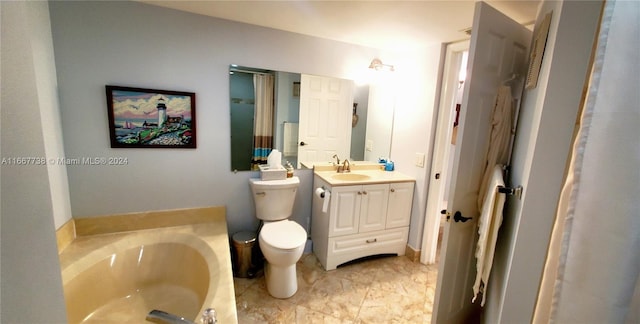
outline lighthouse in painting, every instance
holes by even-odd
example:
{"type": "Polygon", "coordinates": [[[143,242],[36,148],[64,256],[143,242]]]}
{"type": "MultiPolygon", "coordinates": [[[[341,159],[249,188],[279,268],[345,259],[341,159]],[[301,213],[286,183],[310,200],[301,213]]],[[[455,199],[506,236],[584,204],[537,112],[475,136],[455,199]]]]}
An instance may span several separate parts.
{"type": "Polygon", "coordinates": [[[167,117],[166,112],[167,108],[164,101],[164,98],[160,98],[158,101],[157,107],[156,107],[158,111],[158,128],[159,128],[163,127],[167,119],[167,117]]]}

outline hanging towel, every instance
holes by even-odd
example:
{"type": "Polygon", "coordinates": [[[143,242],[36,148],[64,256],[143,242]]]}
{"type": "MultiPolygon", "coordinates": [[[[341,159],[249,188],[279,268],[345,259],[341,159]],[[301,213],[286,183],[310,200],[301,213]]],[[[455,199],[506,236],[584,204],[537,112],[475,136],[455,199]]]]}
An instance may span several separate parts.
{"type": "Polygon", "coordinates": [[[492,175],[493,167],[497,164],[507,164],[509,156],[509,147],[511,136],[513,101],[511,93],[511,88],[508,86],[500,86],[496,97],[492,120],[489,147],[486,156],[482,180],[479,188],[478,201],[477,199],[478,210],[482,210],[482,204],[485,199],[487,188],[491,188],[487,185],[492,175]]]}
{"type": "Polygon", "coordinates": [[[283,135],[284,141],[283,155],[286,157],[297,156],[298,130],[298,123],[285,122],[284,125],[283,135]]]}
{"type": "Polygon", "coordinates": [[[503,168],[502,165],[494,165],[488,185],[487,194],[484,200],[478,225],[479,238],[475,253],[477,273],[473,287],[474,296],[472,301],[474,302],[479,292],[483,292],[481,306],[484,306],[487,286],[489,278],[496,245],[498,231],[502,221],[503,209],[506,198],[506,194],[498,192],[498,186],[504,186],[504,181],[502,173],[503,168]]]}

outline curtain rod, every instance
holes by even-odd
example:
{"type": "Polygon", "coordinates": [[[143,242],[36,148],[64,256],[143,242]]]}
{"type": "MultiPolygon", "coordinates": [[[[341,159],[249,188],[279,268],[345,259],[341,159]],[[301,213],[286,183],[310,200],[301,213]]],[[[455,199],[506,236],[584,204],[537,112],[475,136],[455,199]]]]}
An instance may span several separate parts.
{"type": "Polygon", "coordinates": [[[255,74],[270,75],[274,73],[265,72],[262,72],[249,70],[237,69],[233,68],[229,71],[236,72],[246,73],[255,74]]]}

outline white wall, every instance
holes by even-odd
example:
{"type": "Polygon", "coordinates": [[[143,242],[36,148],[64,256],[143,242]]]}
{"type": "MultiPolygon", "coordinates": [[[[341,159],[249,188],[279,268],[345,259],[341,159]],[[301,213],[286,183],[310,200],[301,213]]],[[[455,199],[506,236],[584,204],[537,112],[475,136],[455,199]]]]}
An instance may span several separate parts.
{"type": "Polygon", "coordinates": [[[54,223],[57,229],[72,218],[67,171],[65,164],[58,161],[65,156],[63,141],[61,118],[59,104],[53,44],[51,37],[51,29],[47,5],[39,9],[38,18],[31,19],[35,29],[43,31],[31,33],[31,43],[34,67],[36,71],[36,83],[38,94],[38,103],[40,107],[45,153],[48,161],[47,165],[49,181],[51,185],[51,191],[54,219],[54,223]]]}
{"type": "MultiPolygon", "coordinates": [[[[63,222],[71,217],[68,207],[68,191],[63,167],[31,164],[25,165],[13,165],[9,161],[1,166],[2,216],[1,226],[2,249],[1,262],[2,266],[1,287],[2,308],[0,312],[0,323],[66,323],[66,317],[55,235],[54,216],[57,222],[63,222]]],[[[47,2],[20,2],[0,2],[2,39],[1,54],[1,94],[1,133],[2,143],[1,154],[3,159],[34,157],[48,157],[63,153],[59,145],[60,125],[58,121],[55,76],[47,2]]]]}
{"type": "Polygon", "coordinates": [[[572,140],[574,128],[589,67],[591,52],[601,8],[601,1],[544,1],[541,5],[536,26],[540,23],[546,13],[554,11],[538,84],[535,89],[525,91],[513,154],[511,179],[513,185],[524,185],[522,200],[509,197],[503,223],[500,229],[485,310],[485,321],[489,323],[518,323],[531,321],[558,201],[572,140]]]}
{"type": "Polygon", "coordinates": [[[440,44],[433,44],[423,50],[398,56],[395,75],[396,85],[396,94],[393,132],[391,147],[391,156],[394,161],[396,170],[415,178],[416,180],[408,244],[415,250],[421,250],[428,188],[430,178],[428,174],[431,167],[431,155],[435,133],[435,122],[439,81],[442,73],[440,63],[444,56],[444,47],[440,44]],[[424,153],[426,157],[424,167],[415,166],[416,153],[424,153]]]}
{"type": "MultiPolygon", "coordinates": [[[[436,74],[441,46],[414,55],[400,55],[375,49],[248,25],[132,2],[51,2],[50,7],[59,86],[65,149],[68,157],[127,157],[128,166],[69,166],[68,171],[73,217],[211,205],[226,205],[230,232],[254,228],[257,224],[254,218],[254,210],[247,179],[258,175],[250,172],[231,173],[230,169],[229,142],[228,64],[234,63],[239,65],[352,79],[358,84],[366,83],[370,72],[369,63],[375,56],[395,65],[401,77],[399,109],[401,123],[396,121],[393,156],[400,171],[416,177],[418,181],[412,224],[422,222],[426,196],[424,178],[425,169],[412,167],[414,151],[428,152],[436,74]],[[113,149],[109,147],[108,128],[104,88],[106,84],[196,92],[198,145],[196,150],[172,149],[113,149]]],[[[297,170],[296,174],[302,178],[293,217],[306,227],[310,216],[312,175],[309,171],[297,170]]],[[[411,233],[410,244],[419,247],[422,228],[421,224],[411,233]]]]}

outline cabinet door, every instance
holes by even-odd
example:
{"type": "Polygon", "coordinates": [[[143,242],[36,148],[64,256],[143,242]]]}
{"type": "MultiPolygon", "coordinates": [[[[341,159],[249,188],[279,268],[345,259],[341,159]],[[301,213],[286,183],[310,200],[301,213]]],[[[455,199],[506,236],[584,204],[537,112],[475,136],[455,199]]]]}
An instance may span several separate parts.
{"type": "Polygon", "coordinates": [[[354,234],[358,232],[359,219],[361,199],[361,186],[343,186],[339,187],[333,187],[331,191],[330,202],[329,236],[330,237],[349,234],[354,234]]]}
{"type": "Polygon", "coordinates": [[[387,209],[389,190],[389,184],[380,184],[376,185],[367,185],[363,186],[360,195],[362,199],[361,204],[359,228],[360,233],[386,229],[385,228],[385,224],[387,209]]]}
{"type": "Polygon", "coordinates": [[[393,228],[405,226],[409,226],[410,222],[413,195],[414,183],[412,182],[405,182],[401,183],[390,183],[389,198],[387,213],[386,228],[393,228]]]}

